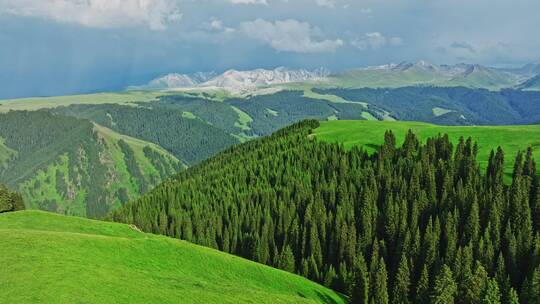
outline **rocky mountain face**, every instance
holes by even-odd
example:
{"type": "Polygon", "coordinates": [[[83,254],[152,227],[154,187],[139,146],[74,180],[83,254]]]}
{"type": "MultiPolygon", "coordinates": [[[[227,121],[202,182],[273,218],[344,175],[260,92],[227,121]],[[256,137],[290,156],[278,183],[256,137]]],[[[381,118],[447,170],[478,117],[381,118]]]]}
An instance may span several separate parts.
{"type": "Polygon", "coordinates": [[[148,89],[158,89],[181,88],[185,88],[194,87],[211,79],[218,75],[214,72],[200,72],[192,74],[185,74],[173,73],[162,76],[158,78],[154,79],[147,84],[137,88],[148,89]]]}
{"type": "Polygon", "coordinates": [[[312,70],[299,69],[297,70],[280,67],[272,70],[260,69],[247,71],[229,70],[219,76],[214,73],[199,73],[190,75],[184,74],[169,74],[150,81],[150,82],[142,88],[164,89],[187,88],[194,88],[198,87],[205,88],[220,88],[232,91],[240,91],[263,87],[272,85],[321,80],[325,79],[331,73],[323,68],[312,70]]]}
{"type": "Polygon", "coordinates": [[[214,78],[209,81],[202,84],[202,86],[212,87],[227,88],[238,90],[262,87],[271,85],[318,80],[322,80],[330,74],[326,69],[319,69],[311,71],[302,69],[298,70],[293,70],[282,67],[272,70],[258,69],[250,71],[244,71],[230,70],[221,75],[214,78]]]}

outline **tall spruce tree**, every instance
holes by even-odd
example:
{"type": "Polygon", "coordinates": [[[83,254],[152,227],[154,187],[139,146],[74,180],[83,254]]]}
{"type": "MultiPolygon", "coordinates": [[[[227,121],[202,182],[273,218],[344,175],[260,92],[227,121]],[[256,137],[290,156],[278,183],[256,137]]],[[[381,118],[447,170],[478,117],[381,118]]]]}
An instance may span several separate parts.
{"type": "Polygon", "coordinates": [[[457,291],[457,284],[455,283],[451,269],[447,265],[443,265],[440,272],[436,277],[430,303],[435,304],[450,304],[454,303],[455,298],[457,291]]]}

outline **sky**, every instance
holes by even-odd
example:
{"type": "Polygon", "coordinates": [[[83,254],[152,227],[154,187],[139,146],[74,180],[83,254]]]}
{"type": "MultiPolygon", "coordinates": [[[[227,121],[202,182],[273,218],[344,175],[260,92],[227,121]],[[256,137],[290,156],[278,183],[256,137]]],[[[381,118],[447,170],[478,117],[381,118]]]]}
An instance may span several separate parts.
{"type": "Polygon", "coordinates": [[[61,95],[102,91],[118,91],[130,85],[139,85],[166,73],[221,72],[230,69],[274,68],[281,66],[310,69],[324,67],[336,72],[351,68],[409,61],[426,60],[437,64],[476,63],[493,66],[516,66],[540,61],[540,17],[540,1],[536,0],[0,0],[0,98],[61,95]]]}

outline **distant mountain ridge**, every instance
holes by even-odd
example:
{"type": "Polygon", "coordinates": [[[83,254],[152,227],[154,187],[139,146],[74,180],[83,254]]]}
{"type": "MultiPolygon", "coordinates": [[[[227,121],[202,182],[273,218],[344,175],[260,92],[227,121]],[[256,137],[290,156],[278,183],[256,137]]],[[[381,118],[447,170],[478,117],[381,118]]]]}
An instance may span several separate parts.
{"type": "Polygon", "coordinates": [[[415,63],[407,62],[347,70],[330,76],[329,79],[332,84],[339,87],[362,88],[380,88],[387,87],[392,88],[410,86],[433,86],[448,87],[461,86],[473,88],[482,88],[496,90],[507,88],[517,88],[520,84],[537,74],[533,74],[536,69],[540,69],[540,65],[531,64],[520,68],[512,69],[501,69],[489,67],[478,64],[471,64],[463,63],[451,65],[438,65],[423,60],[415,63]]]}
{"type": "Polygon", "coordinates": [[[244,71],[230,70],[221,75],[214,78],[202,84],[203,87],[208,87],[229,88],[234,90],[238,90],[261,87],[279,84],[283,84],[308,81],[317,80],[324,80],[330,73],[327,69],[321,68],[309,71],[304,69],[294,70],[288,69],[284,67],[280,67],[273,70],[259,69],[248,71],[244,71]]]}
{"type": "Polygon", "coordinates": [[[440,65],[421,60],[417,62],[404,62],[350,69],[341,72],[333,73],[324,68],[312,70],[300,69],[291,69],[284,67],[280,67],[273,69],[260,69],[241,71],[232,69],[220,74],[213,72],[205,73],[185,74],[171,73],[150,81],[147,85],[133,88],[140,89],[155,89],[164,90],[187,89],[197,89],[201,90],[220,89],[234,93],[252,91],[267,87],[287,88],[287,85],[298,83],[306,83],[312,86],[329,87],[370,88],[392,88],[410,86],[428,86],[451,87],[459,86],[497,90],[511,88],[538,89],[538,86],[528,84],[528,81],[540,75],[540,64],[528,64],[519,68],[495,68],[477,64],[462,63],[451,65],[440,65]]]}
{"type": "Polygon", "coordinates": [[[519,88],[523,90],[540,90],[540,73],[535,76],[527,80],[520,85],[519,88]]]}
{"type": "Polygon", "coordinates": [[[158,78],[154,79],[147,84],[139,87],[134,87],[132,88],[147,89],[158,89],[181,88],[192,87],[196,86],[213,78],[218,75],[214,72],[200,72],[192,74],[185,74],[173,73],[162,76],[158,78]]]}
{"type": "Polygon", "coordinates": [[[144,89],[170,89],[193,88],[219,88],[234,91],[240,91],[275,85],[311,81],[321,81],[330,75],[330,71],[324,68],[320,68],[312,70],[302,69],[291,69],[284,67],[279,67],[271,70],[265,69],[258,69],[246,71],[242,71],[231,69],[218,76],[215,72],[190,74],[183,74],[173,73],[151,80],[147,85],[131,88],[144,89]]]}

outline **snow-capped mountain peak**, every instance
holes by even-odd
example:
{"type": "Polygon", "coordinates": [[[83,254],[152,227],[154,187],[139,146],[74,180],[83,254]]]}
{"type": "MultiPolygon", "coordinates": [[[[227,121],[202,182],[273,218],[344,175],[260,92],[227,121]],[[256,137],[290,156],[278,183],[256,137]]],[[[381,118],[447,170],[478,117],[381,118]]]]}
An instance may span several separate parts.
{"type": "Polygon", "coordinates": [[[327,69],[323,68],[312,70],[299,69],[295,70],[281,67],[272,70],[262,69],[258,69],[246,71],[240,71],[232,69],[227,71],[220,75],[213,73],[206,73],[184,74],[172,73],[155,79],[151,81],[146,85],[138,88],[153,89],[197,88],[210,88],[208,87],[220,88],[232,91],[244,91],[273,85],[300,82],[322,80],[326,78],[330,73],[327,69]]]}
{"type": "Polygon", "coordinates": [[[147,89],[158,89],[181,88],[194,87],[215,77],[217,73],[213,72],[204,73],[206,72],[200,72],[192,74],[184,74],[174,73],[168,74],[152,80],[147,84],[141,87],[147,89]]]}
{"type": "Polygon", "coordinates": [[[242,90],[255,88],[273,85],[314,80],[322,80],[330,74],[327,69],[318,69],[311,71],[302,69],[298,70],[292,70],[284,67],[280,67],[272,70],[260,69],[245,71],[229,70],[222,74],[200,85],[203,87],[216,87],[234,90],[242,90]]]}

